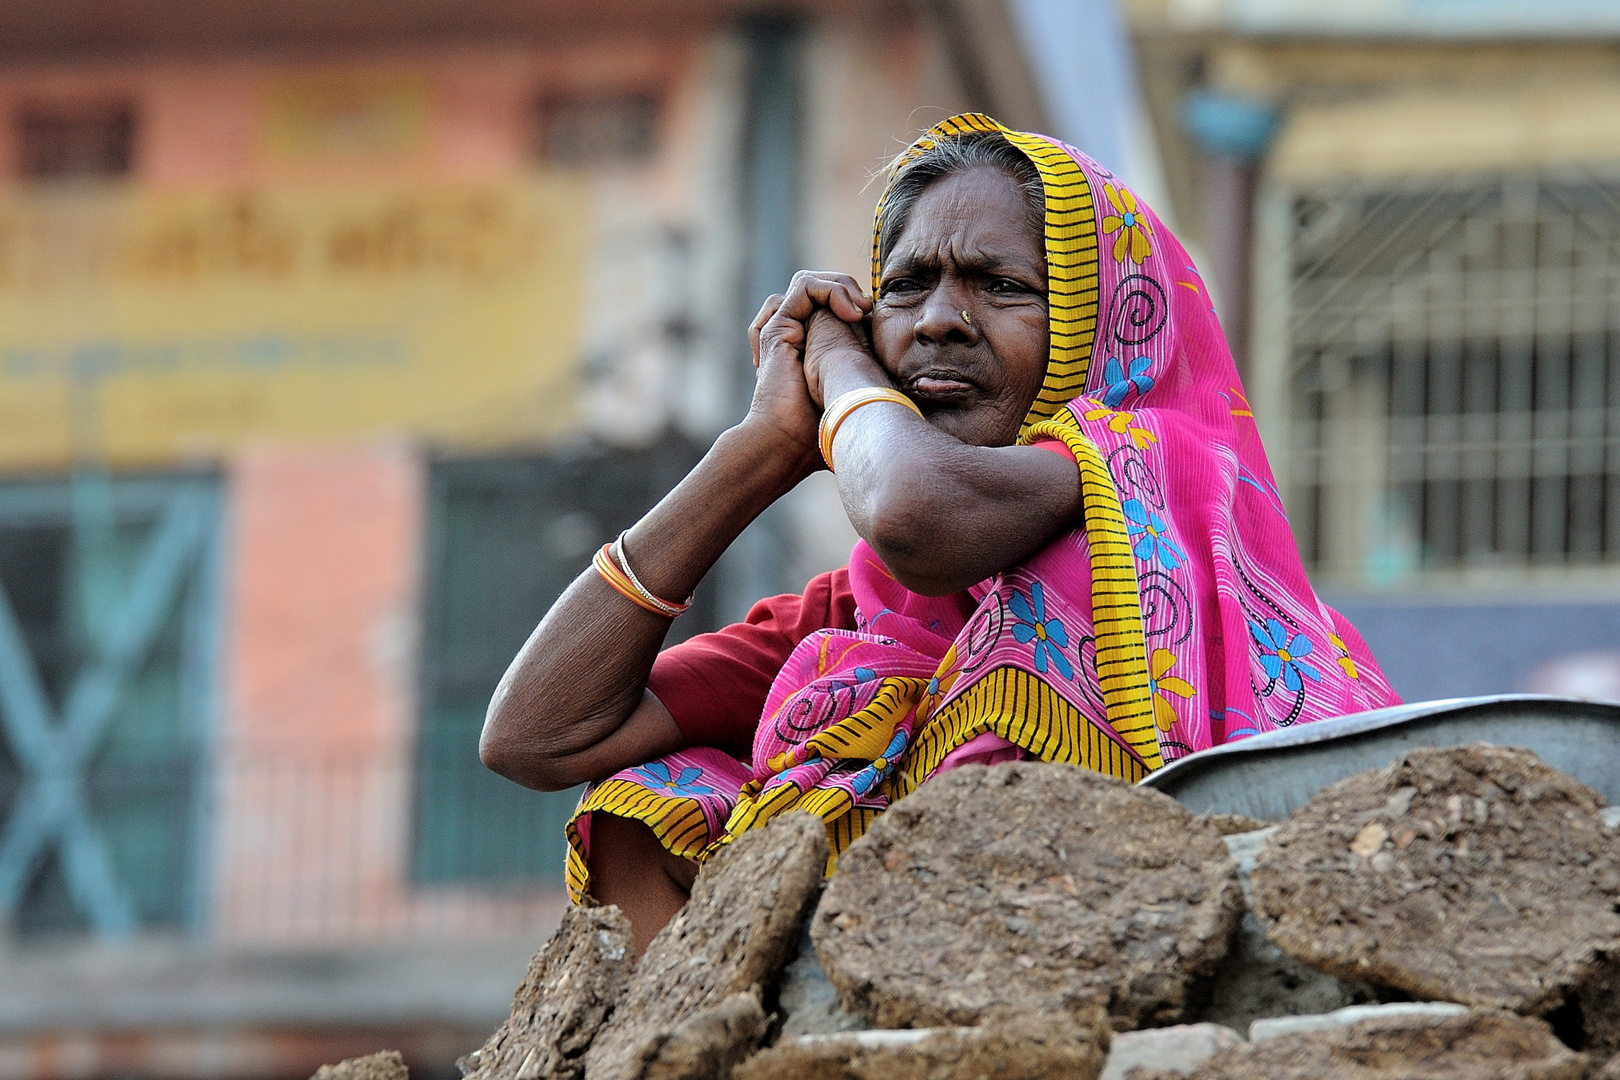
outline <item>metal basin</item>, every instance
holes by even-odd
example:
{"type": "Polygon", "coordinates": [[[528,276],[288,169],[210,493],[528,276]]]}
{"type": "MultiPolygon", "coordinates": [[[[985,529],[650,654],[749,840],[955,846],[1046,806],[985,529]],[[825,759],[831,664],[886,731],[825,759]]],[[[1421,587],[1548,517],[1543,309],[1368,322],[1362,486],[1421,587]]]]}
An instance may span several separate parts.
{"type": "Polygon", "coordinates": [[[1191,755],[1156,771],[1140,783],[1173,796],[1194,812],[1238,813],[1265,820],[1283,820],[1327,784],[1362,771],[1385,766],[1412,748],[1482,742],[1529,749],[1549,765],[1596,789],[1612,804],[1620,803],[1620,704],[1543,695],[1501,695],[1411,703],[1273,731],[1191,755]]]}

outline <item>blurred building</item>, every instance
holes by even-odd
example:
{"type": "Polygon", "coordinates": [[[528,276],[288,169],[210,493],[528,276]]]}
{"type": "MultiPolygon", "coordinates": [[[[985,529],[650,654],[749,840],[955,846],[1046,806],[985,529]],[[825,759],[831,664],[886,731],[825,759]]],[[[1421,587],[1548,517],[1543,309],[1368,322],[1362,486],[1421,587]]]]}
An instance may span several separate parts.
{"type": "Polygon", "coordinates": [[[1620,4],[1576,0],[1367,0],[1130,0],[1129,16],[1176,214],[1201,251],[1308,568],[1321,589],[1359,625],[1397,687],[1409,700],[1524,689],[1620,698],[1620,4]]]}
{"type": "MultiPolygon", "coordinates": [[[[573,796],[529,794],[481,769],[475,740],[493,683],[538,618],[589,556],[668,489],[745,406],[753,376],[743,331],[758,303],[802,264],[864,273],[875,170],[922,127],[968,106],[1037,127],[1043,110],[1006,6],[998,2],[527,0],[64,0],[0,8],[0,926],[0,1077],[295,1077],[345,1055],[394,1045],[434,1076],[486,1035],[561,905],[561,827],[573,796]]],[[[811,484],[752,528],[675,629],[694,633],[845,558],[851,534],[830,487],[811,484]]]]}

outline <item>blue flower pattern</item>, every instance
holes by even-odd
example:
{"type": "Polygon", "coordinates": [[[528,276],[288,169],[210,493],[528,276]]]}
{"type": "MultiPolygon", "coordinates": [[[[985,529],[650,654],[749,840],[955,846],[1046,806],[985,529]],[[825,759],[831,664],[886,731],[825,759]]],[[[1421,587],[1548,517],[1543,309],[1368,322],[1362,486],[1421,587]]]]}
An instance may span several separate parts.
{"type": "Polygon", "coordinates": [[[1127,370],[1118,358],[1108,358],[1104,368],[1104,380],[1107,385],[1102,401],[1108,408],[1118,408],[1134,389],[1139,396],[1145,394],[1153,387],[1155,380],[1146,373],[1152,365],[1152,359],[1147,356],[1139,356],[1130,362],[1127,370]]]}
{"type": "Polygon", "coordinates": [[[888,776],[894,770],[897,760],[905,751],[909,738],[905,732],[897,732],[891,739],[882,756],[863,768],[851,778],[851,786],[857,796],[864,796],[881,780],[888,776]]]}
{"type": "Polygon", "coordinates": [[[704,772],[699,766],[684,767],[678,775],[672,775],[669,766],[661,761],[655,761],[630,771],[650,787],[662,790],[672,796],[689,797],[714,794],[714,790],[709,786],[698,783],[704,772]]]}
{"type": "Polygon", "coordinates": [[[1299,692],[1303,686],[1302,676],[1316,682],[1321,681],[1321,673],[1311,664],[1302,658],[1312,653],[1315,645],[1303,632],[1290,637],[1288,628],[1276,619],[1267,619],[1264,625],[1254,622],[1249,623],[1250,633],[1260,650],[1260,664],[1270,680],[1281,679],[1285,688],[1292,692],[1299,692]]]}
{"type": "Polygon", "coordinates": [[[1126,521],[1128,535],[1133,539],[1133,552],[1137,558],[1145,562],[1156,559],[1168,570],[1176,570],[1186,557],[1184,553],[1169,535],[1167,525],[1159,515],[1149,510],[1137,499],[1125,500],[1121,507],[1126,521]]]}
{"type": "Polygon", "coordinates": [[[1069,644],[1068,634],[1061,620],[1047,617],[1044,602],[1044,592],[1041,583],[1037,581],[1031,584],[1029,601],[1015,589],[1007,603],[1017,621],[1012,626],[1013,637],[1021,644],[1034,640],[1034,663],[1037,671],[1044,675],[1053,666],[1066,678],[1074,678],[1072,664],[1061,650],[1069,644]]]}

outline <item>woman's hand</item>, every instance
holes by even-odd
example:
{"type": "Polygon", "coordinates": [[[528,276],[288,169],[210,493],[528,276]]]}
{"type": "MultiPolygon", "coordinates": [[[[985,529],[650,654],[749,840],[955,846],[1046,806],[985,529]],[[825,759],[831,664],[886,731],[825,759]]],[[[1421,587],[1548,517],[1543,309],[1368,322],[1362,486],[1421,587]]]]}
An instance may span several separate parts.
{"type": "Polygon", "coordinates": [[[889,386],[893,382],[874,357],[866,322],[848,322],[829,308],[818,308],[809,318],[804,353],[805,378],[811,394],[824,410],[827,401],[837,396],[829,387],[853,382],[860,385],[889,386]]]}
{"type": "Polygon", "coordinates": [[[768,298],[750,325],[749,333],[757,379],[747,415],[738,428],[765,440],[772,447],[764,452],[781,455],[798,463],[800,479],[819,468],[818,428],[821,408],[808,392],[801,360],[802,325],[780,314],[787,297],[779,293],[768,298]]]}
{"type": "Polygon", "coordinates": [[[818,415],[824,403],[821,375],[828,362],[851,361],[879,371],[871,353],[865,323],[873,304],[851,276],[829,271],[799,271],[784,296],[772,297],[756,322],[761,348],[756,348],[756,359],[773,348],[793,357],[800,369],[802,381],[818,415]]]}

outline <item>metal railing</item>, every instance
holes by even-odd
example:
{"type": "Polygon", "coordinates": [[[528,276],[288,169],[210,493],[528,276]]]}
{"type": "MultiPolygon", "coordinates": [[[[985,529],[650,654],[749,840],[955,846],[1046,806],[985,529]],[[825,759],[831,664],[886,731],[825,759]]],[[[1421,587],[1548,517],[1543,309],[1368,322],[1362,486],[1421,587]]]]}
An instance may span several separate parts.
{"type": "MultiPolygon", "coordinates": [[[[358,749],[225,747],[212,753],[173,757],[146,767],[130,761],[92,773],[87,782],[90,828],[112,864],[117,884],[141,915],[137,931],[187,931],[213,943],[305,946],[377,943],[402,939],[491,937],[529,932],[552,924],[563,905],[564,824],[578,794],[529,792],[484,771],[468,747],[463,762],[422,762],[412,753],[358,749]]],[[[21,934],[90,931],[60,850],[44,850],[12,928],[21,934]]],[[[8,814],[16,811],[18,788],[10,784],[8,814]]]]}

